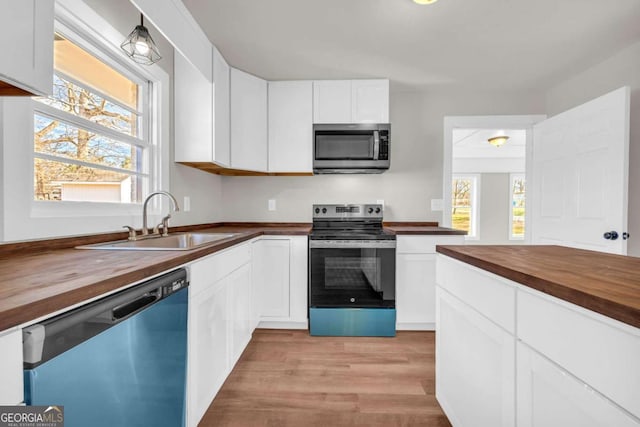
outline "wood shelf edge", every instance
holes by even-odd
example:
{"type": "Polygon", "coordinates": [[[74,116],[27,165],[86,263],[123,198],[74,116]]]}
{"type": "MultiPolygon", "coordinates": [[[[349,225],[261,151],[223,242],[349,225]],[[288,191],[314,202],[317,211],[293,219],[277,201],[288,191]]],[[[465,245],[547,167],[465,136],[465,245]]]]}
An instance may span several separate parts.
{"type": "Polygon", "coordinates": [[[224,176],[313,176],[313,172],[260,172],[228,168],[209,162],[175,162],[183,165],[201,170],[206,172],[224,176]]]}

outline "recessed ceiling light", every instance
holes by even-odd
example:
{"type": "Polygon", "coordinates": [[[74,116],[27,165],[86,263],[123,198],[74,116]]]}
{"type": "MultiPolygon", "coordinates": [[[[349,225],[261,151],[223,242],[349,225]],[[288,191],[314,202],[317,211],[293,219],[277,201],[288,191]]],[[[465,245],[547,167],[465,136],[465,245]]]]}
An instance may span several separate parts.
{"type": "Polygon", "coordinates": [[[438,0],[412,0],[416,3],[422,5],[426,5],[435,3],[438,0]]]}

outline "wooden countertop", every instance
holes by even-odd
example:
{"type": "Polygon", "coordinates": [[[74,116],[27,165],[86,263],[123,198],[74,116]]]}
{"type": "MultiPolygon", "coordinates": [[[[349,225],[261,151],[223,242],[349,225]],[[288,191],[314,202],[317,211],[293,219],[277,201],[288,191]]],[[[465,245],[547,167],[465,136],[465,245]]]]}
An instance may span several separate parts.
{"type": "Polygon", "coordinates": [[[508,245],[500,246],[460,245],[462,246],[436,246],[438,252],[529,287],[636,327],[640,328],[640,258],[616,255],[559,246],[540,246],[532,245],[512,246],[508,245]]]}
{"type": "Polygon", "coordinates": [[[440,227],[437,223],[425,223],[403,222],[395,222],[391,223],[385,223],[383,228],[397,235],[465,235],[468,234],[464,231],[444,227],[440,227]]]}
{"type": "MultiPolygon", "coordinates": [[[[0,245],[0,331],[13,327],[112,291],[261,235],[309,235],[311,224],[241,224],[227,223],[223,225],[195,226],[200,231],[242,233],[236,237],[222,240],[212,246],[186,251],[124,251],[102,250],[79,250],[72,248],[77,245],[121,239],[126,239],[126,233],[117,233],[94,236],[48,240],[0,245]]],[[[187,231],[191,227],[175,227],[170,232],[187,231]]]]}

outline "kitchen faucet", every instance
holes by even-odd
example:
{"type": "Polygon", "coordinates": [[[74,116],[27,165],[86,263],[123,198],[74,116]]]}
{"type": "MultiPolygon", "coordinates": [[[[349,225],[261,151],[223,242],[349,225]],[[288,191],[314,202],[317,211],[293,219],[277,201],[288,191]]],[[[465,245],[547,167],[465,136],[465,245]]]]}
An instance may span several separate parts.
{"type": "MultiPolygon", "coordinates": [[[[179,207],[177,201],[173,195],[166,191],[157,191],[148,195],[143,204],[143,217],[142,236],[149,234],[147,223],[147,207],[148,203],[153,196],[159,195],[163,195],[167,196],[171,200],[173,207],[173,212],[179,211],[179,207]]],[[[162,235],[165,236],[168,234],[168,221],[171,216],[170,213],[162,219],[162,235]]],[[[155,232],[158,227],[154,229],[154,233],[155,232]]]]}
{"type": "MultiPolygon", "coordinates": [[[[148,236],[149,234],[147,212],[147,207],[150,200],[153,196],[162,195],[168,196],[172,203],[173,212],[180,211],[179,206],[177,201],[173,195],[166,191],[156,191],[147,196],[143,204],[143,223],[141,236],[148,236]]],[[[153,233],[159,233],[163,236],[168,236],[168,222],[172,215],[169,214],[163,218],[161,224],[153,228],[153,233]],[[162,232],[159,231],[160,227],[162,228],[162,232]]],[[[135,229],[130,226],[123,226],[129,230],[129,240],[136,240],[137,238],[135,229]]]]}

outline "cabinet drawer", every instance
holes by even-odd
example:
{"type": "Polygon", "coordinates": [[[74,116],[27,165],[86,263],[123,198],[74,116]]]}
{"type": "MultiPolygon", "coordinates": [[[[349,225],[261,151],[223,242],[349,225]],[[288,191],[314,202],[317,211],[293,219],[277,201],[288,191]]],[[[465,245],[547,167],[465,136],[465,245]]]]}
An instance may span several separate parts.
{"type": "Polygon", "coordinates": [[[640,346],[640,330],[618,322],[577,306],[531,290],[519,288],[517,297],[518,311],[518,338],[532,347],[586,383],[636,416],[640,417],[640,346]]]}
{"type": "Polygon", "coordinates": [[[423,254],[430,253],[436,253],[435,245],[449,245],[464,244],[464,236],[454,235],[455,236],[429,235],[399,235],[396,237],[397,241],[397,246],[396,251],[400,254],[404,254],[419,253],[423,254]]]}
{"type": "Polygon", "coordinates": [[[515,335],[515,303],[516,285],[508,280],[443,255],[438,254],[436,261],[436,284],[460,299],[497,324],[515,335]]]}
{"type": "Polygon", "coordinates": [[[207,285],[212,284],[223,278],[243,265],[251,261],[251,244],[243,244],[231,248],[222,252],[216,253],[198,261],[194,262],[191,266],[191,272],[190,279],[193,284],[192,293],[199,293],[201,284],[207,285]]]}

